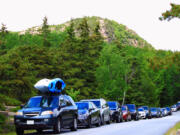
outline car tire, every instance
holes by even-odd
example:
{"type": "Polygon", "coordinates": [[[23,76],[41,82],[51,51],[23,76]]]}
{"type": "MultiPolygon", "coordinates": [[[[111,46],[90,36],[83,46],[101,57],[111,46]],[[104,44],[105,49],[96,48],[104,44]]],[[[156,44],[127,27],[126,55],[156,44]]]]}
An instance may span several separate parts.
{"type": "Polygon", "coordinates": [[[105,123],[110,124],[111,122],[111,117],[109,115],[109,120],[105,123]]]}
{"type": "Polygon", "coordinates": [[[120,123],[121,121],[120,115],[119,115],[116,120],[116,123],[120,123]]]}
{"type": "Polygon", "coordinates": [[[137,115],[136,116],[135,120],[138,121],[139,119],[137,115]]]}
{"type": "Polygon", "coordinates": [[[58,120],[57,120],[55,125],[54,128],[54,132],[56,133],[60,133],[61,131],[61,125],[62,127],[61,123],[61,119],[59,117],[58,120]]]}
{"type": "Polygon", "coordinates": [[[88,123],[87,128],[92,128],[92,121],[90,117],[88,119],[88,123]]]}
{"type": "Polygon", "coordinates": [[[105,125],[104,116],[102,116],[101,121],[101,125],[105,125]]]}
{"type": "Polygon", "coordinates": [[[101,119],[99,115],[98,119],[98,123],[95,125],[98,127],[102,126],[101,125],[101,119]]]}
{"type": "Polygon", "coordinates": [[[24,130],[21,128],[16,128],[16,134],[19,135],[24,135],[24,130]]]}
{"type": "Polygon", "coordinates": [[[71,129],[71,131],[77,131],[77,119],[76,116],[73,120],[73,125],[71,129]]]}

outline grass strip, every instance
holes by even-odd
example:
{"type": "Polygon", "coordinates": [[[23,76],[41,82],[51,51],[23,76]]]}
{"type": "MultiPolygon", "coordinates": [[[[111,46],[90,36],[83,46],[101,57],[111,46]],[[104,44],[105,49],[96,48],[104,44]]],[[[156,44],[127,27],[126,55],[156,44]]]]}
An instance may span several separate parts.
{"type": "Polygon", "coordinates": [[[180,122],[177,122],[175,126],[169,129],[164,135],[180,135],[180,122]]]}

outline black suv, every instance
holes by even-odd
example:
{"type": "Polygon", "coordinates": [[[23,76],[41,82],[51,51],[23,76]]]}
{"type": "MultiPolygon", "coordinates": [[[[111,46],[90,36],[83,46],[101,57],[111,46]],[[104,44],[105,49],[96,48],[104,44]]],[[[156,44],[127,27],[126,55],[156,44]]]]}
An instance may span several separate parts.
{"type": "Polygon", "coordinates": [[[139,115],[138,111],[136,107],[136,105],[132,104],[127,104],[127,106],[130,112],[131,116],[131,118],[135,120],[139,120],[139,115]]]}
{"type": "Polygon", "coordinates": [[[54,95],[50,96],[45,95],[47,96],[38,96],[30,98],[30,99],[22,108],[22,109],[18,111],[14,117],[14,121],[16,129],[16,133],[19,135],[23,135],[24,134],[24,130],[32,129],[36,129],[38,133],[43,131],[41,130],[48,129],[53,129],[56,133],[60,133],[62,128],[69,128],[74,131],[77,130],[77,107],[71,97],[66,95],[54,95]]]}
{"type": "Polygon", "coordinates": [[[123,116],[120,104],[116,101],[108,101],[107,103],[110,109],[111,117],[111,119],[112,121],[116,121],[118,123],[123,121],[123,116]]]}
{"type": "Polygon", "coordinates": [[[101,123],[103,126],[105,123],[110,124],[111,120],[110,111],[109,107],[106,102],[103,98],[99,98],[101,99],[90,99],[82,100],[80,101],[85,102],[89,101],[94,103],[97,107],[98,108],[100,109],[101,123]]]}

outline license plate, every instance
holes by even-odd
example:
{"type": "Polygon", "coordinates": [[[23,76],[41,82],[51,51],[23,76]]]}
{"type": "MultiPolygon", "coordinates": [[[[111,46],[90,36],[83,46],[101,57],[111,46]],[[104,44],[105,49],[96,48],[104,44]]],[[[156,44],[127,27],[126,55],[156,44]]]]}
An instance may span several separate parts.
{"type": "Polygon", "coordinates": [[[27,125],[33,125],[34,124],[34,120],[27,120],[27,125]]]}

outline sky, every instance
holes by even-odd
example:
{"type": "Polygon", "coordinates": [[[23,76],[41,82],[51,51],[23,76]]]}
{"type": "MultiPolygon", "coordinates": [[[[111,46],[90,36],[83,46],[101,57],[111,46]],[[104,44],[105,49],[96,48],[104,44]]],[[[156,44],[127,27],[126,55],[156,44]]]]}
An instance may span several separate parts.
{"type": "Polygon", "coordinates": [[[97,16],[109,19],[125,25],[129,28],[133,30],[140,36],[151,44],[157,49],[169,50],[176,51],[180,51],[180,19],[174,19],[170,21],[161,21],[158,19],[164,11],[170,9],[170,3],[180,4],[180,0],[0,0],[0,23],[4,23],[10,31],[20,31],[25,30],[34,26],[38,26],[42,24],[42,19],[47,15],[49,25],[60,24],[70,20],[72,18],[77,18],[87,16],[97,16]]]}

